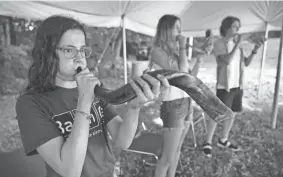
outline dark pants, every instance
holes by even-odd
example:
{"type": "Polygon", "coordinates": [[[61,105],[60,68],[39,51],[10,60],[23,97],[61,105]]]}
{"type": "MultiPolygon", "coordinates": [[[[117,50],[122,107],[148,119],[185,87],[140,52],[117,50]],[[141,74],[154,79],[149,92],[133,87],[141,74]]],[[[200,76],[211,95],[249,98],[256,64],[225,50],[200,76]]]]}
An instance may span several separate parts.
{"type": "Polygon", "coordinates": [[[241,112],[242,110],[242,104],[243,90],[238,87],[239,88],[234,88],[230,89],[230,92],[228,92],[224,89],[217,89],[216,92],[217,97],[228,107],[234,112],[241,112]]]}

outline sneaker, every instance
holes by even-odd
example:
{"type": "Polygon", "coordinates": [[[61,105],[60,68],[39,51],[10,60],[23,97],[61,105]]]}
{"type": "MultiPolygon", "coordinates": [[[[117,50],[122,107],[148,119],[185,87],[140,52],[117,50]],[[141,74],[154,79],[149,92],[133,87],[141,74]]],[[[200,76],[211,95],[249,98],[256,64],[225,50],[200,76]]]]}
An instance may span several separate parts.
{"type": "Polygon", "coordinates": [[[204,155],[210,158],[211,156],[212,158],[212,145],[210,143],[206,143],[203,145],[203,149],[202,150],[204,155]]]}
{"type": "Polygon", "coordinates": [[[237,152],[235,151],[240,151],[240,148],[236,145],[231,142],[232,141],[227,140],[224,142],[221,141],[221,139],[219,139],[217,144],[219,147],[231,149],[231,150],[237,152]]]}

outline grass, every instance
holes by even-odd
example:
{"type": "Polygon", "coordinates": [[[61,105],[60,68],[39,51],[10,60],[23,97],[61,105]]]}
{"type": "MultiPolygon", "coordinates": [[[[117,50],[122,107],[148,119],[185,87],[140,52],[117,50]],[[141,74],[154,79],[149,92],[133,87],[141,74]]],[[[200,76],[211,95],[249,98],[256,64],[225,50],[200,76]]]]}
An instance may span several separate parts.
{"type": "MultiPolygon", "coordinates": [[[[278,40],[270,40],[268,46],[267,57],[262,82],[261,95],[257,99],[258,82],[258,78],[260,63],[260,52],[249,68],[247,68],[246,77],[246,85],[244,95],[244,110],[241,114],[237,115],[235,123],[230,137],[245,148],[243,152],[234,153],[215,147],[213,150],[213,156],[210,160],[203,156],[199,148],[195,149],[187,148],[193,144],[189,133],[182,148],[181,160],[182,168],[179,166],[180,176],[189,177],[283,177],[283,115],[282,100],[283,94],[281,89],[279,100],[279,109],[277,127],[274,131],[270,128],[271,122],[270,118],[275,81],[276,67],[276,63],[278,51],[278,40]]],[[[6,152],[22,147],[17,122],[15,118],[15,96],[2,96],[0,99],[0,150],[6,152]]],[[[154,169],[146,166],[142,164],[142,156],[126,152],[122,152],[122,176],[127,177],[134,177],[151,176],[154,169]]],[[[207,57],[201,69],[199,77],[213,90],[215,90],[215,63],[212,58],[207,57]]],[[[149,125],[152,118],[158,116],[159,112],[157,103],[141,109],[141,117],[149,125]]],[[[122,85],[123,80],[121,76],[119,79],[113,77],[104,81],[106,86],[110,87],[122,85]]],[[[201,145],[203,141],[203,128],[202,124],[197,124],[196,131],[198,144],[201,145]]],[[[214,143],[218,140],[216,135],[214,143]]]]}

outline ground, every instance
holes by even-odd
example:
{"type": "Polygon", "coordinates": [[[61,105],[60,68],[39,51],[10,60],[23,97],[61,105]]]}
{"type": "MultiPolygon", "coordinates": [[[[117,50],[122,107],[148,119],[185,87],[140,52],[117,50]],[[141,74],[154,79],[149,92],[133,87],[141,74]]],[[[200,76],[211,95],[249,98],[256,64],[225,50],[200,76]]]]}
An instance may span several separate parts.
{"type": "MultiPolygon", "coordinates": [[[[259,52],[255,60],[247,70],[246,74],[244,98],[244,112],[236,116],[236,120],[231,134],[231,138],[244,147],[244,151],[235,153],[215,147],[213,150],[213,156],[210,160],[203,156],[199,148],[193,149],[188,147],[192,145],[191,133],[188,135],[183,145],[181,159],[179,168],[180,176],[189,177],[283,177],[283,111],[282,102],[283,90],[281,89],[279,100],[279,108],[277,126],[275,130],[271,129],[271,112],[274,89],[279,44],[278,39],[269,41],[267,53],[267,57],[264,68],[260,98],[257,97],[259,69],[260,67],[261,52],[259,52]]],[[[0,99],[0,150],[4,152],[12,151],[22,146],[18,126],[15,117],[15,95],[2,95],[0,99]]],[[[123,152],[121,165],[122,169],[122,176],[127,177],[136,177],[151,176],[153,169],[142,164],[142,156],[127,152],[123,152]]],[[[206,57],[199,76],[213,91],[215,83],[215,60],[211,57],[206,57]]],[[[154,104],[142,109],[140,116],[145,119],[146,124],[152,119],[159,116],[158,105],[154,104]]],[[[109,87],[116,87],[123,84],[123,78],[118,76],[105,80],[105,84],[109,87]]],[[[197,141],[200,146],[203,141],[203,125],[200,123],[196,125],[197,141]]],[[[218,140],[215,136],[214,143],[218,140]]],[[[122,76],[121,71],[117,72],[122,76]]]]}

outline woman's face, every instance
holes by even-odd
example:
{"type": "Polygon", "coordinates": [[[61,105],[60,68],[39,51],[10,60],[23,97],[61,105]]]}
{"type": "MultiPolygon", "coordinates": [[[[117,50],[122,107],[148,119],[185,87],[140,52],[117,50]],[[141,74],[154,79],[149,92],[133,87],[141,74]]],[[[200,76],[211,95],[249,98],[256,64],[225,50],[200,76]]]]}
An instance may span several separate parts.
{"type": "Polygon", "coordinates": [[[177,40],[177,38],[181,33],[181,24],[180,20],[177,20],[174,25],[172,29],[172,34],[173,40],[177,40]]]}
{"type": "Polygon", "coordinates": [[[240,28],[240,22],[238,21],[234,21],[231,26],[227,31],[226,36],[229,37],[234,37],[238,32],[240,28]]]}
{"type": "Polygon", "coordinates": [[[57,75],[60,79],[68,81],[73,81],[76,74],[76,70],[79,66],[83,68],[82,69],[87,67],[86,55],[90,55],[86,52],[92,52],[86,49],[86,47],[85,34],[80,30],[76,29],[72,29],[67,31],[63,34],[56,51],[57,55],[59,58],[59,67],[57,75]]]}

